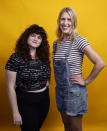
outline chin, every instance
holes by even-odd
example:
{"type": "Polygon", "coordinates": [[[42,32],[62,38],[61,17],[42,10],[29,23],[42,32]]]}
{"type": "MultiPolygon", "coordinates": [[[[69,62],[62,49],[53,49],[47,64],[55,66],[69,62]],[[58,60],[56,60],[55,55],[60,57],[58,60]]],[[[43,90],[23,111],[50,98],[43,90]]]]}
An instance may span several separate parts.
{"type": "Polygon", "coordinates": [[[68,31],[61,31],[65,34],[69,34],[70,31],[66,30],[68,31]]]}
{"type": "Polygon", "coordinates": [[[63,32],[63,34],[68,35],[69,35],[69,32],[63,32]]]}

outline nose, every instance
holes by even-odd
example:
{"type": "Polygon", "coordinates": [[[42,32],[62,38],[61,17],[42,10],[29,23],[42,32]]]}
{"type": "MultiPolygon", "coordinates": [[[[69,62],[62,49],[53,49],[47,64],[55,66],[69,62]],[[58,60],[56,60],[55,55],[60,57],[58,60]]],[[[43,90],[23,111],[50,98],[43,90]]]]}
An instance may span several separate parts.
{"type": "Polygon", "coordinates": [[[39,38],[36,36],[35,35],[34,40],[37,40],[39,38]]]}
{"type": "Polygon", "coordinates": [[[65,25],[68,24],[68,20],[66,19],[64,22],[65,25]]]}

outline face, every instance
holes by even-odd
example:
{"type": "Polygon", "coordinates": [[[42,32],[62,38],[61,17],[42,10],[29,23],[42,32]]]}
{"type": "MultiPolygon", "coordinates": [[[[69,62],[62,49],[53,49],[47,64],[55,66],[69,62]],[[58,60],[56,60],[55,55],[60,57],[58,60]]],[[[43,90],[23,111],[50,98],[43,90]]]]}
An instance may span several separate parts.
{"type": "Polygon", "coordinates": [[[30,48],[37,48],[41,45],[42,39],[42,37],[38,34],[33,33],[31,34],[30,34],[27,41],[30,48]]]}
{"type": "Polygon", "coordinates": [[[64,12],[61,16],[59,24],[61,30],[64,35],[70,34],[72,32],[72,28],[73,22],[72,24],[71,18],[67,12],[64,12]]]}

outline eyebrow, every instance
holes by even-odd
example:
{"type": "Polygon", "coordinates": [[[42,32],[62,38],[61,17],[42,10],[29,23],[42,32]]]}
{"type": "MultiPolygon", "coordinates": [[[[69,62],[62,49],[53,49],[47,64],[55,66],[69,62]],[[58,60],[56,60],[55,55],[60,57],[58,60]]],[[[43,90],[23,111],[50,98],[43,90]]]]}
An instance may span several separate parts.
{"type": "MultiPolygon", "coordinates": [[[[66,19],[65,17],[61,17],[63,18],[59,18],[62,19],[66,19]]],[[[71,18],[67,18],[69,20],[71,20],[71,18]]]]}

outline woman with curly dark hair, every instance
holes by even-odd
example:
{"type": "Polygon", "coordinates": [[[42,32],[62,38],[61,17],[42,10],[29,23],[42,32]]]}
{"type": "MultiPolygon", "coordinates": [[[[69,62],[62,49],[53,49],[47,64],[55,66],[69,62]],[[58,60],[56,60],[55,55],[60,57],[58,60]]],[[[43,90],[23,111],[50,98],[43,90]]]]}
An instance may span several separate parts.
{"type": "Polygon", "coordinates": [[[11,107],[12,109],[14,124],[19,125],[20,125],[21,129],[21,131],[39,131],[46,117],[49,110],[50,101],[49,98],[50,69],[49,52],[49,45],[47,40],[47,36],[45,30],[41,27],[35,24],[33,25],[32,25],[23,32],[18,40],[16,44],[15,51],[10,57],[7,63],[5,68],[6,72],[7,90],[11,107]],[[16,88],[13,87],[16,85],[16,88]]]}

